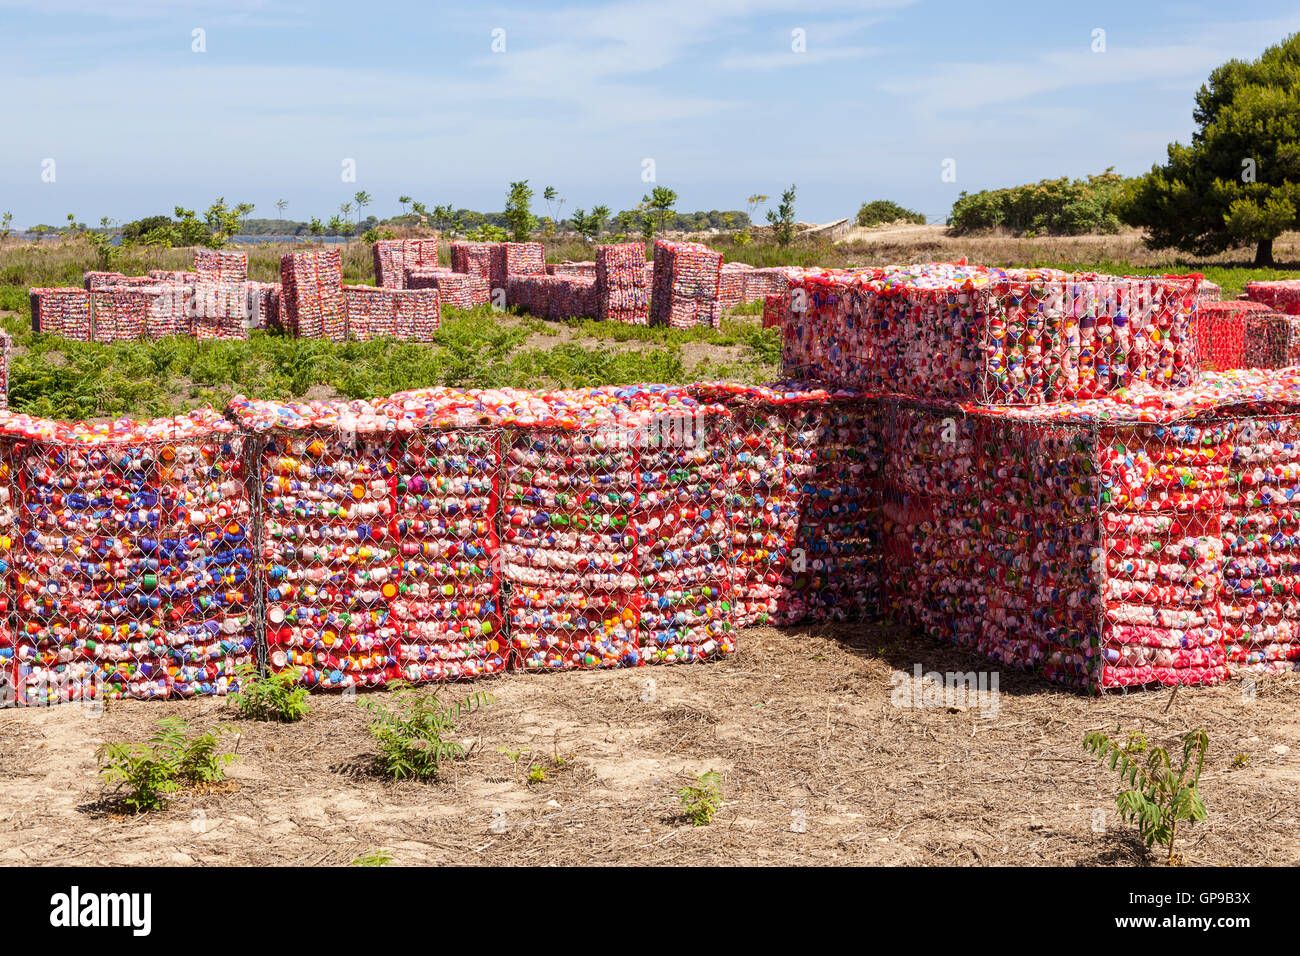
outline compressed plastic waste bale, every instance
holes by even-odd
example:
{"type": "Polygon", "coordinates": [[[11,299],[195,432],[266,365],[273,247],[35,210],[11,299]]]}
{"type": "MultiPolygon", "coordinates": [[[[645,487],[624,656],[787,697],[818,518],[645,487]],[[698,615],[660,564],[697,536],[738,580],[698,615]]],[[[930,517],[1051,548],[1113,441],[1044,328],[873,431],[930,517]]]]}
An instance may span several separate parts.
{"type": "Polygon", "coordinates": [[[406,273],[408,269],[437,269],[439,262],[439,241],[435,238],[420,239],[377,240],[371,247],[377,284],[382,287],[399,289],[407,288],[406,273]]]}
{"type": "Polygon", "coordinates": [[[465,310],[489,304],[489,289],[487,279],[476,273],[457,272],[447,269],[407,268],[405,287],[409,289],[434,288],[438,290],[441,304],[465,310]]]}
{"type": "Polygon", "coordinates": [[[36,704],[100,697],[159,697],[225,694],[236,669],[254,654],[252,553],[248,524],[252,507],[245,485],[244,439],[231,424],[209,409],[173,419],[91,425],[11,416],[2,423],[7,437],[18,441],[11,466],[19,490],[15,569],[16,603],[22,624],[16,640],[18,702],[36,704]]]}
{"type": "Polygon", "coordinates": [[[398,402],[277,404],[236,399],[231,411],[243,426],[264,436],[262,463],[267,641],[271,668],[297,667],[306,686],[330,688],[381,685],[393,680],[440,681],[484,676],[502,671],[508,662],[500,625],[494,512],[500,456],[500,433],[495,429],[415,427],[398,402]]]}
{"type": "Polygon", "coordinates": [[[596,250],[595,275],[596,316],[602,319],[636,325],[647,325],[649,320],[648,280],[644,246],[640,243],[601,245],[596,250]]]}
{"type": "Polygon", "coordinates": [[[341,257],[338,249],[285,254],[281,259],[281,290],[282,326],[295,337],[320,338],[343,342],[346,338],[346,311],[343,299],[341,257]]]}
{"type": "Polygon", "coordinates": [[[810,270],[792,280],[790,319],[783,326],[783,369],[786,375],[919,398],[970,401],[994,405],[1028,405],[1100,396],[1140,382],[1167,389],[1189,386],[1197,373],[1194,325],[1198,276],[1117,277],[1042,269],[1005,270],[948,263],[857,270],[810,270]]]}
{"type": "Polygon", "coordinates": [[[720,293],[722,254],[697,243],[678,243],[659,240],[654,243],[655,253],[649,324],[685,329],[700,326],[716,327],[721,317],[720,293]]]}
{"type": "Polygon", "coordinates": [[[1264,305],[1274,311],[1286,314],[1300,314],[1300,280],[1294,279],[1285,280],[1260,280],[1247,282],[1245,290],[1246,298],[1264,305]]]}

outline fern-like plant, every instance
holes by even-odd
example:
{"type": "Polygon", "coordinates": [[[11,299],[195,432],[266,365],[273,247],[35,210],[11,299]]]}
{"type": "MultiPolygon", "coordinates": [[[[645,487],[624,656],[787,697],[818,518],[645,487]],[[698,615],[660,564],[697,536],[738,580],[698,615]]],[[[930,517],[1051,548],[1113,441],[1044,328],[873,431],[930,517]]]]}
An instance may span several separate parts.
{"type": "Polygon", "coordinates": [[[389,851],[381,849],[353,860],[349,865],[355,867],[383,867],[387,866],[393,862],[394,857],[389,851]]]}
{"type": "Polygon", "coordinates": [[[1181,760],[1176,768],[1166,748],[1152,745],[1146,736],[1138,731],[1129,731],[1123,744],[1101,731],[1086,734],[1084,746],[1099,761],[1108,762],[1110,770],[1118,772],[1131,788],[1118,795],[1116,803],[1121,818],[1136,823],[1141,837],[1148,848],[1158,843],[1168,847],[1167,864],[1175,861],[1174,850],[1179,821],[1203,821],[1207,815],[1198,788],[1208,744],[1208,735],[1199,727],[1184,734],[1181,760]]]}
{"type": "Polygon", "coordinates": [[[310,709],[307,703],[309,693],[306,687],[298,686],[300,668],[291,668],[262,677],[258,675],[255,667],[251,663],[238,666],[235,673],[239,690],[227,696],[227,703],[235,708],[239,716],[248,719],[265,721],[294,722],[301,720],[310,709]]]}
{"type": "Polygon", "coordinates": [[[677,792],[682,804],[685,816],[696,826],[703,826],[709,824],[723,804],[721,788],[721,776],[716,772],[711,770],[698,776],[695,784],[680,788],[677,792]]]}
{"type": "Polygon", "coordinates": [[[462,716],[494,702],[491,696],[480,691],[451,704],[444,704],[432,689],[418,689],[407,683],[401,682],[395,685],[389,702],[366,700],[361,703],[372,715],[369,731],[378,744],[377,765],[383,774],[399,779],[409,778],[420,780],[436,779],[441,763],[463,757],[466,751],[460,744],[447,738],[455,731],[455,721],[462,716]]]}
{"type": "Polygon", "coordinates": [[[188,785],[219,782],[225,778],[224,767],[238,758],[235,753],[218,753],[219,737],[232,728],[219,726],[189,739],[188,725],[182,718],[170,717],[156,721],[158,728],[148,742],[113,742],[102,745],[96,752],[101,774],[114,793],[125,792],[121,798],[122,803],[137,813],[157,809],[165,805],[170,795],[188,785]]]}

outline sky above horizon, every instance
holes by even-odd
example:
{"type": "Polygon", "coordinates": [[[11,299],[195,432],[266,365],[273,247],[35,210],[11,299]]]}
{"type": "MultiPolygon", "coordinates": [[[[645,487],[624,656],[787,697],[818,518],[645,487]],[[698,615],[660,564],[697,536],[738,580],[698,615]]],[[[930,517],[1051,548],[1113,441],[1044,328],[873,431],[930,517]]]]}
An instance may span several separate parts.
{"type": "Polygon", "coordinates": [[[1300,13],[1250,0],[1226,9],[1209,3],[972,4],[937,0],[684,0],[458,4],[149,0],[0,0],[0,60],[9,92],[0,160],[0,212],[12,210],[15,224],[126,221],[184,206],[202,211],[217,197],[255,204],[254,218],[275,218],[277,199],[287,200],[286,219],[329,218],[360,189],[375,197],[365,214],[398,214],[398,196],[485,211],[501,210],[509,181],[526,178],[537,191],[533,212],[545,214],[542,187],[555,185],[568,211],[598,204],[630,209],[656,183],[676,190],[679,210],[744,209],[746,197],[797,185],[796,216],[812,223],[853,215],[864,200],[891,199],[941,222],[958,193],[1114,169],[1132,176],[1163,160],[1168,142],[1190,139],[1195,93],[1213,67],[1231,58],[1251,59],[1300,28],[1300,13]]]}

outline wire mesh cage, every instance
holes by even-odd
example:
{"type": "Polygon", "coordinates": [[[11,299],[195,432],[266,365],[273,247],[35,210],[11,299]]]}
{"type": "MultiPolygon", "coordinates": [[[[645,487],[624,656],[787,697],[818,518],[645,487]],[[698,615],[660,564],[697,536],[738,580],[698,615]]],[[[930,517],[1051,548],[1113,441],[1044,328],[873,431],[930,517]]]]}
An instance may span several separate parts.
{"type": "Polygon", "coordinates": [[[417,682],[475,678],[499,673],[508,665],[499,604],[495,515],[502,433],[486,428],[423,430],[408,434],[362,433],[345,416],[333,427],[269,431],[261,457],[267,653],[270,669],[297,668],[302,684],[330,688],[383,685],[397,678],[417,682]]]}
{"type": "Polygon", "coordinates": [[[253,556],[248,530],[252,511],[246,484],[245,438],[216,416],[196,423],[152,423],[144,439],[100,435],[85,441],[52,440],[21,442],[9,446],[10,492],[17,505],[13,568],[13,603],[17,618],[14,683],[19,704],[40,704],[97,697],[162,697],[224,694],[233,687],[236,666],[252,661],[255,655],[253,556]]]}

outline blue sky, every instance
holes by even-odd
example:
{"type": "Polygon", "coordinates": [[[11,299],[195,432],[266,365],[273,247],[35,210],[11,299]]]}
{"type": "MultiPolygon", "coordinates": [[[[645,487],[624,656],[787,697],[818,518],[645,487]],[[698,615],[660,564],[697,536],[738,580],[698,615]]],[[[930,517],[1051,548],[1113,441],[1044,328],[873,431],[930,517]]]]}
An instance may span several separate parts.
{"type": "Polygon", "coordinates": [[[0,71],[6,92],[0,161],[0,211],[12,210],[16,223],[127,220],[184,205],[201,210],[217,196],[256,203],[255,216],[273,217],[280,197],[290,218],[328,217],[360,188],[376,197],[367,213],[396,214],[398,195],[486,210],[500,210],[509,180],[556,186],[570,210],[603,202],[615,209],[632,207],[646,190],[644,160],[653,160],[656,182],[678,191],[680,210],[743,208],[746,196],[798,184],[797,217],[821,222],[852,214],[865,199],[890,198],[941,220],[958,192],[1115,168],[1132,175],[1163,159],[1166,143],[1191,136],[1193,94],[1214,66],[1231,57],[1251,58],[1300,27],[1300,14],[1275,3],[966,3],[943,0],[733,0],[595,0],[591,2],[371,3],[145,0],[0,0],[0,71]],[[341,181],[344,160],[355,161],[356,183],[341,181]],[[193,30],[203,29],[207,52],[193,52],[193,30]],[[505,52],[492,52],[493,30],[504,30],[505,52]],[[942,181],[944,160],[955,161],[956,182],[942,181]],[[43,162],[54,159],[54,182],[42,182],[43,162]],[[1095,30],[1104,30],[1105,52],[1093,52],[1095,30]]]}

